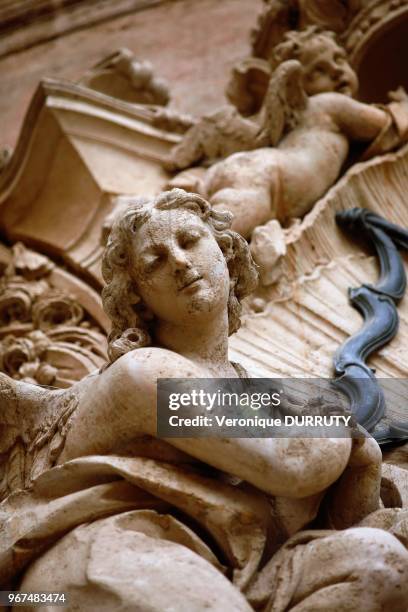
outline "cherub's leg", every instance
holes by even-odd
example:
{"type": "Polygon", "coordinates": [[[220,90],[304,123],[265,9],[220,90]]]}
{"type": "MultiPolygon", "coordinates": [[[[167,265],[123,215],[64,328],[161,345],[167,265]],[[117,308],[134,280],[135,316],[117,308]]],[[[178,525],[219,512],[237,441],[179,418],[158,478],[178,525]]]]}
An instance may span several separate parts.
{"type": "Polygon", "coordinates": [[[169,181],[166,186],[166,189],[180,188],[186,191],[199,194],[204,196],[203,179],[206,170],[202,167],[193,167],[180,172],[169,181]]]}
{"type": "Polygon", "coordinates": [[[211,197],[211,203],[216,210],[222,211],[227,210],[233,214],[232,229],[247,238],[249,238],[253,230],[259,225],[266,223],[271,217],[271,207],[270,196],[268,190],[264,188],[245,189],[223,188],[211,197]]]}
{"type": "Polygon", "coordinates": [[[276,218],[279,211],[280,183],[280,166],[276,150],[261,149],[253,152],[236,154],[217,164],[210,169],[203,185],[207,196],[212,205],[218,210],[227,210],[234,215],[232,228],[248,239],[255,228],[273,218],[276,218]]]}

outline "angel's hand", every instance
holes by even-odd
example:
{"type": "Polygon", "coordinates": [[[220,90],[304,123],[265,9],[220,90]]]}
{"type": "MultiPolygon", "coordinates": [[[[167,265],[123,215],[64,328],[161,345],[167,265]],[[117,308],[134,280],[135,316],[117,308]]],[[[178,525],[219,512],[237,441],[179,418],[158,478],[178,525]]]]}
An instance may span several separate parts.
{"type": "Polygon", "coordinates": [[[360,433],[359,437],[354,437],[347,469],[358,469],[370,466],[377,466],[381,465],[382,459],[382,454],[379,446],[375,439],[371,436],[360,426],[358,426],[360,433]]]}

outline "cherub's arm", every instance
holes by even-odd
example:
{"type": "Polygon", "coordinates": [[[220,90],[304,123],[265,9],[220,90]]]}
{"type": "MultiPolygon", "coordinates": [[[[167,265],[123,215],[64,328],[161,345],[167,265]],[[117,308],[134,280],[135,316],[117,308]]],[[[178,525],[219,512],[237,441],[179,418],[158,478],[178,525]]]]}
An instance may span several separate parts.
{"type": "Polygon", "coordinates": [[[390,95],[392,102],[388,105],[379,106],[362,103],[342,94],[334,93],[321,94],[320,101],[343,133],[352,140],[365,141],[373,141],[364,154],[362,158],[367,159],[375,155],[388,152],[408,140],[408,100],[405,92],[399,91],[390,95]]]}
{"type": "Polygon", "coordinates": [[[342,94],[336,93],[319,94],[319,104],[322,104],[325,111],[330,115],[342,132],[352,140],[365,141],[374,140],[387,125],[389,121],[389,116],[386,111],[373,105],[362,103],[342,94]]]}

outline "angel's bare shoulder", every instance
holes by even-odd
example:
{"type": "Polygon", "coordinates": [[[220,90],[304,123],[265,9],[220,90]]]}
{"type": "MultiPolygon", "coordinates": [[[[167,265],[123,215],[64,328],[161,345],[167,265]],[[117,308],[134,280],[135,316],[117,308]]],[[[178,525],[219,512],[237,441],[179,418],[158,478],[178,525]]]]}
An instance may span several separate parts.
{"type": "Polygon", "coordinates": [[[127,353],[111,366],[110,369],[115,370],[120,370],[121,377],[130,385],[156,385],[158,378],[179,378],[202,377],[202,371],[195,363],[179,354],[167,349],[155,347],[147,347],[134,350],[127,353]]]}

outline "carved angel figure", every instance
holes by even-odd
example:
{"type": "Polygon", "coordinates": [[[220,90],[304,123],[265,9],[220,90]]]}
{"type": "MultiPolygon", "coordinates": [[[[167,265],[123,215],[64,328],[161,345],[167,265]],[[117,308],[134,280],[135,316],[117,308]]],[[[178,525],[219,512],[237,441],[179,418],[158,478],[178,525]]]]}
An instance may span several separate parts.
{"type": "MultiPolygon", "coordinates": [[[[337,179],[348,156],[351,142],[358,141],[372,143],[365,152],[364,159],[391,150],[406,140],[408,135],[408,108],[406,97],[381,108],[356,101],[352,97],[357,89],[357,77],[349,65],[344,51],[335,41],[333,34],[329,32],[316,33],[315,28],[287,34],[284,41],[275,48],[273,60],[275,67],[261,110],[252,118],[235,118],[236,131],[242,134],[250,134],[241,150],[214,164],[205,174],[201,183],[201,192],[217,210],[228,210],[234,214],[233,228],[248,238],[255,227],[275,217],[284,225],[291,217],[303,217],[337,179]],[[240,120],[243,125],[252,124],[252,134],[247,126],[243,131],[239,126],[240,120]]],[[[216,125],[206,142],[206,132],[197,123],[187,134],[174,153],[174,159],[184,164],[197,161],[197,150],[208,155],[217,132],[216,125]],[[190,144],[195,132],[196,151],[190,144]]],[[[219,141],[225,140],[223,147],[218,147],[223,154],[236,145],[238,139],[225,138],[226,129],[218,131],[219,141]]],[[[187,184],[186,176],[173,180],[173,184],[187,184]]],[[[204,119],[201,125],[206,126],[210,119],[204,119]]]]}
{"type": "Polygon", "coordinates": [[[340,609],[404,611],[408,578],[408,552],[394,536],[384,530],[361,526],[337,532],[329,530],[297,532],[315,517],[325,490],[338,480],[327,503],[330,527],[347,528],[378,508],[381,460],[378,444],[369,436],[354,444],[349,437],[330,439],[268,439],[174,438],[168,441],[156,439],[156,379],[164,377],[242,377],[242,368],[228,361],[228,335],[239,327],[240,301],[256,284],[256,273],[246,241],[230,229],[230,214],[217,212],[202,197],[175,189],[152,199],[129,199],[129,206],[116,220],[104,255],[103,272],[107,284],[102,298],[112,322],[109,366],[64,391],[53,391],[0,376],[2,410],[1,451],[4,499],[0,507],[0,584],[18,586],[24,591],[64,591],[69,595],[69,610],[162,610],[220,611],[340,609]],[[261,570],[262,565],[286,539],[290,539],[261,570]]]}

